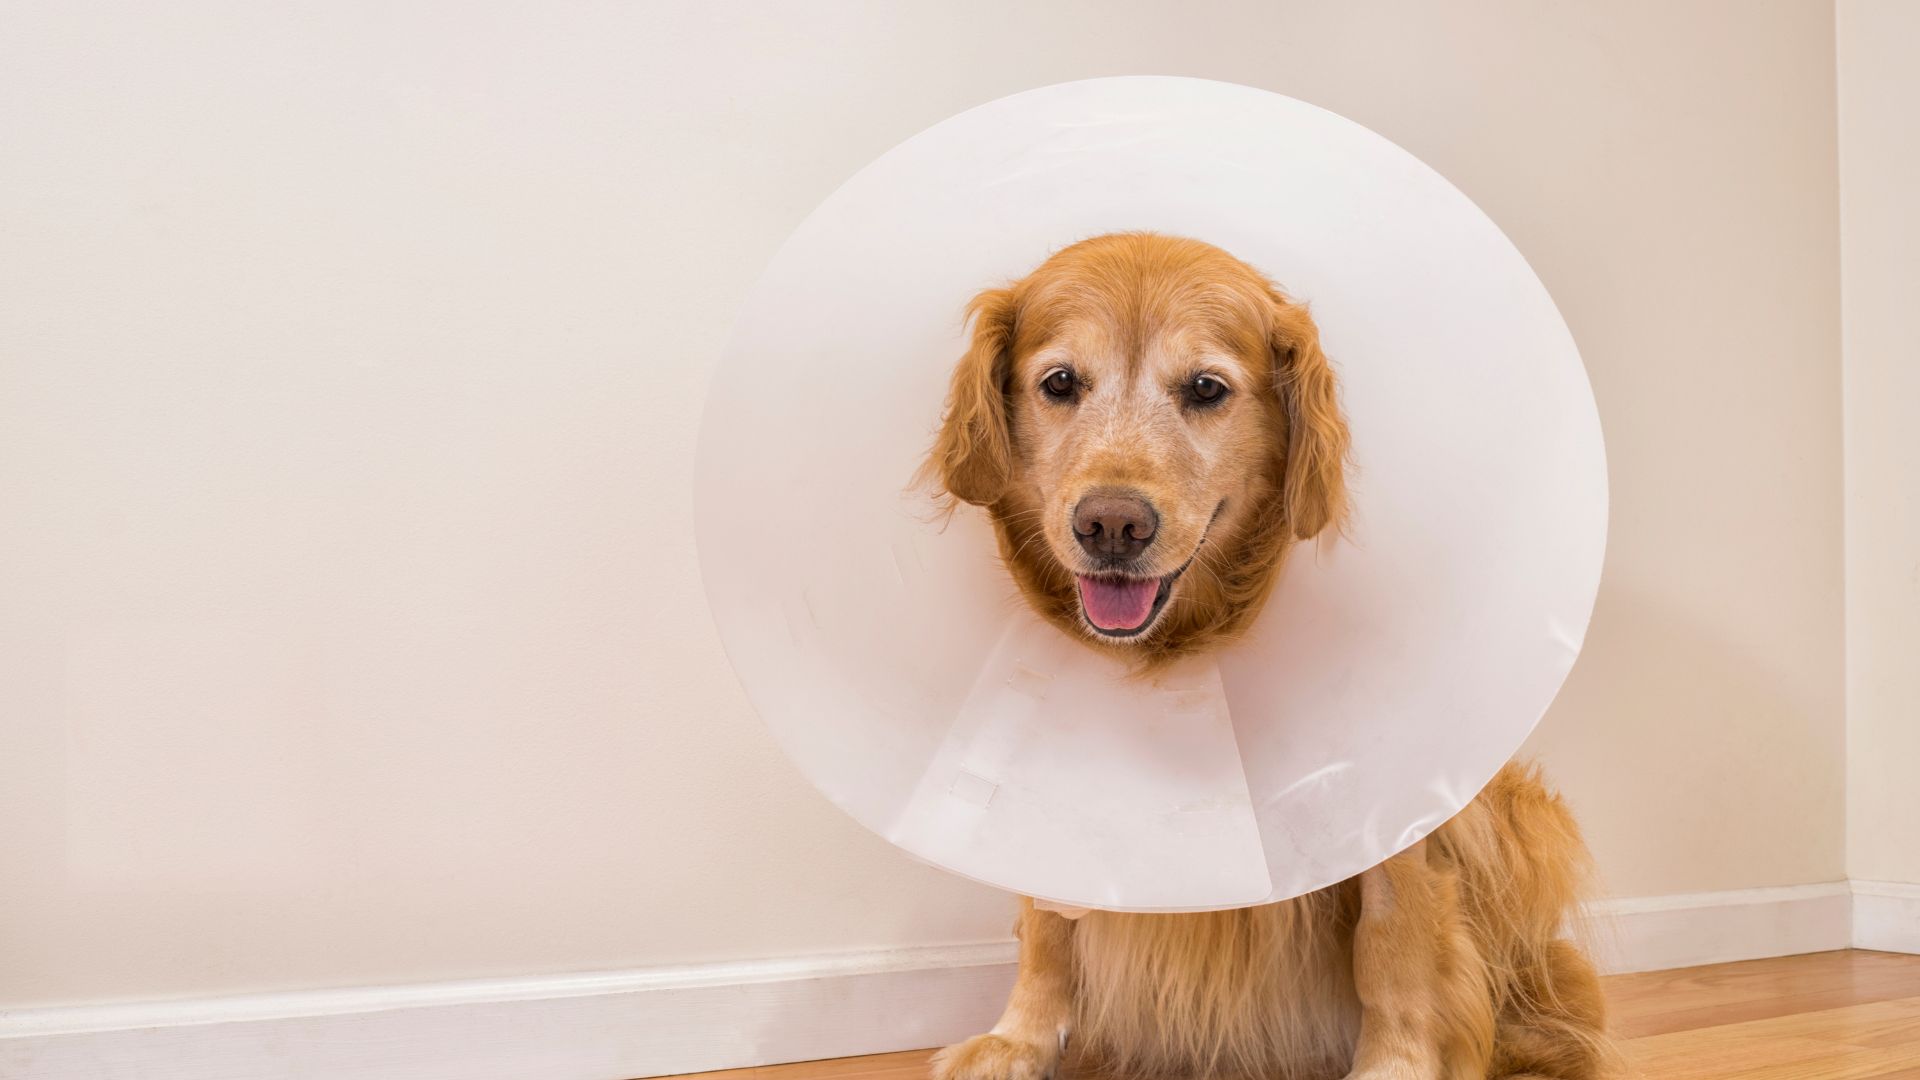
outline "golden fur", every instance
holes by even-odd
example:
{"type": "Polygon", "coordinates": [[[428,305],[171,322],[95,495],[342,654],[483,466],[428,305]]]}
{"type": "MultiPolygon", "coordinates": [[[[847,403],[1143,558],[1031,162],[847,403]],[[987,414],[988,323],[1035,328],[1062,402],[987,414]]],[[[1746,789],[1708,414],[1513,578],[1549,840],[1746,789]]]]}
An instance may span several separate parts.
{"type": "MultiPolygon", "coordinates": [[[[1333,375],[1310,316],[1253,269],[1208,244],[1150,234],[1119,234],[1074,244],[1014,286],[986,291],[974,301],[972,343],[955,371],[948,412],[927,468],[953,498],[986,507],[995,524],[1003,558],[1027,601],[1056,624],[1151,669],[1242,632],[1266,599],[1287,547],[1341,523],[1347,437],[1333,375]],[[1088,571],[1068,522],[1074,503],[1092,488],[1115,486],[1144,493],[1161,517],[1144,573],[1158,576],[1192,559],[1149,631],[1120,644],[1090,632],[1074,577],[1088,571]],[[1198,370],[1224,378],[1232,396],[1220,407],[1199,409],[1180,395],[1198,370]],[[1069,403],[1039,395],[1040,379],[1069,365],[1080,389],[1069,403]]],[[[1573,817],[1533,770],[1509,764],[1466,809],[1419,843],[1359,877],[1291,901],[1232,911],[1164,916],[1093,912],[1076,921],[1024,902],[1018,924],[1022,967],[1006,1011],[995,1030],[942,1051],[933,1062],[937,1080],[1040,1080],[1064,1068],[1101,1076],[1289,1080],[1533,1077],[1587,1080],[1614,1074],[1597,976],[1583,952],[1562,937],[1588,864],[1573,817]]]]}

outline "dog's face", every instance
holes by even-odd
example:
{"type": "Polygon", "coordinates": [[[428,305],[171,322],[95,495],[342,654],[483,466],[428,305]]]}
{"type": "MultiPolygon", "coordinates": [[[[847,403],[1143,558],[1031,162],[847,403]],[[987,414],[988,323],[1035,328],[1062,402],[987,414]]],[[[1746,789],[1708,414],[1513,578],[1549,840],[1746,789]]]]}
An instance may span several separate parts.
{"type": "Polygon", "coordinates": [[[1010,288],[989,290],[973,300],[973,345],[955,370],[949,409],[928,466],[952,496],[990,509],[1008,567],[1035,609],[1060,625],[1150,660],[1185,654],[1245,627],[1264,599],[1288,541],[1312,536],[1338,519],[1344,504],[1342,466],[1347,440],[1331,374],[1310,318],[1256,271],[1216,248],[1198,242],[1149,234],[1114,234],[1068,247],[1010,288]]]}

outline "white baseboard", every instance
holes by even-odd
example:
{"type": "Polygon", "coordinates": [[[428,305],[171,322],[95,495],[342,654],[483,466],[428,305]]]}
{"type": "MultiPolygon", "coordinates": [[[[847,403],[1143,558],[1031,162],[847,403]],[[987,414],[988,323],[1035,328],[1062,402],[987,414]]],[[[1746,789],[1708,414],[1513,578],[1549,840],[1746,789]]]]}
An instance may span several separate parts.
{"type": "Polygon", "coordinates": [[[942,1045],[988,1029],[997,1018],[1013,982],[1015,945],[1010,942],[581,975],[567,975],[228,997],[181,1002],[0,1011],[0,1075],[12,1080],[262,1080],[349,1077],[359,1080],[612,1080],[942,1045]]]}
{"type": "Polygon", "coordinates": [[[1612,973],[1645,971],[1847,948],[1851,944],[1852,900],[1847,881],[1828,883],[1597,901],[1589,906],[1594,952],[1603,970],[1612,973]]]}
{"type": "MultiPolygon", "coordinates": [[[[995,943],[644,970],[244,996],[175,1002],[0,1011],[0,1076],[21,1080],[262,1080],[345,1076],[364,1080],[613,1080],[941,1045],[991,1027],[1014,975],[1014,945],[995,943]]],[[[1920,885],[1836,883],[1604,901],[1593,905],[1601,964],[1610,971],[1637,971],[1848,947],[1920,952],[1920,885]]]]}
{"type": "Polygon", "coordinates": [[[1853,943],[1856,948],[1920,954],[1920,884],[1856,881],[1852,882],[1853,896],[1853,943]]]}

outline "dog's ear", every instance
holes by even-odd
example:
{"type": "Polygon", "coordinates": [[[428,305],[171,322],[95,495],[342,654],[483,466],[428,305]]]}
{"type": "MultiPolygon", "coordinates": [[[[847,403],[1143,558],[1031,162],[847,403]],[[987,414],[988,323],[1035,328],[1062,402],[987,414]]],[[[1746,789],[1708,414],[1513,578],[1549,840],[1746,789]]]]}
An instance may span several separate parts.
{"type": "Polygon", "coordinates": [[[972,323],[970,346],[954,369],[944,418],[924,471],[956,499],[978,505],[990,505],[999,499],[1011,477],[1011,439],[1007,413],[1006,386],[1010,373],[1015,307],[1012,289],[989,289],[976,296],[967,307],[972,323]]]}
{"type": "Polygon", "coordinates": [[[1318,328],[1305,308],[1275,291],[1271,298],[1275,308],[1272,329],[1275,387],[1285,415],[1288,429],[1282,496],[1289,531],[1298,539],[1309,539],[1329,527],[1337,529],[1344,524],[1347,507],[1345,472],[1350,436],[1339,402],[1336,378],[1320,345],[1318,328]]]}

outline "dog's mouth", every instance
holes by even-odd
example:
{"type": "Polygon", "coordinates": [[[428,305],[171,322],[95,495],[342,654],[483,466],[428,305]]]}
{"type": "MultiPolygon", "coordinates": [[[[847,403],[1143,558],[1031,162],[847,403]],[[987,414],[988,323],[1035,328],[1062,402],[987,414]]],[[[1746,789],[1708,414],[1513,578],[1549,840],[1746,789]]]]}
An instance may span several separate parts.
{"type": "Polygon", "coordinates": [[[1123,639],[1141,636],[1152,626],[1168,602],[1177,581],[1191,566],[1205,545],[1226,504],[1224,499],[1214,510],[1192,554],[1175,571],[1159,576],[1139,576],[1116,572],[1076,573],[1082,612],[1089,626],[1103,637],[1123,639]]]}
{"type": "Polygon", "coordinates": [[[1188,567],[1184,565],[1172,573],[1158,577],[1135,577],[1120,575],[1076,575],[1083,614],[1092,628],[1104,636],[1120,638],[1136,637],[1150,627],[1169,599],[1175,582],[1188,567]]]}

